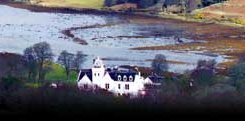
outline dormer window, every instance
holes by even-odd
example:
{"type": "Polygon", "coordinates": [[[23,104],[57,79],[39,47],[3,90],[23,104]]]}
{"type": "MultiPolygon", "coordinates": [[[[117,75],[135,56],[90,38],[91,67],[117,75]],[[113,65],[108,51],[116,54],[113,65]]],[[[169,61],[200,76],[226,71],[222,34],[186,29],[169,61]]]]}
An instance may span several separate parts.
{"type": "Polygon", "coordinates": [[[121,81],[122,79],[123,78],[119,75],[118,77],[118,81],[121,81]]]}
{"type": "Polygon", "coordinates": [[[132,75],[131,74],[129,77],[129,81],[131,81],[132,83],[133,79],[132,75]]]}
{"type": "Polygon", "coordinates": [[[125,74],[123,77],[123,81],[127,81],[127,76],[125,74]]]}

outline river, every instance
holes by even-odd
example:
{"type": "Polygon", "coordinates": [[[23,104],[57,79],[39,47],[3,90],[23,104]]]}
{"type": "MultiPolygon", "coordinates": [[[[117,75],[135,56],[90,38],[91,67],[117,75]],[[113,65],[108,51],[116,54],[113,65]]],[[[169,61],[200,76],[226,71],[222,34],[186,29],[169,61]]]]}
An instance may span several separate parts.
{"type": "MultiPolygon", "coordinates": [[[[183,72],[186,70],[195,68],[197,61],[201,59],[209,60],[214,59],[219,63],[226,61],[223,55],[217,55],[215,54],[211,56],[202,54],[204,52],[184,51],[158,50],[131,50],[130,48],[145,46],[179,44],[174,37],[181,34],[184,30],[166,25],[154,24],[149,25],[128,23],[123,17],[110,15],[76,14],[33,12],[23,9],[8,7],[10,6],[0,5],[0,52],[22,53],[24,49],[36,43],[44,41],[48,42],[51,46],[56,58],[62,50],[66,50],[72,53],[76,53],[78,51],[82,51],[88,55],[86,61],[82,67],[85,68],[90,68],[92,63],[92,59],[98,56],[105,59],[105,63],[107,66],[126,65],[134,65],[147,67],[151,67],[151,61],[156,54],[164,54],[169,61],[180,62],[184,63],[170,63],[169,70],[175,72],[183,72]],[[89,45],[82,45],[73,41],[73,39],[62,34],[62,31],[74,27],[82,27],[91,26],[93,25],[104,25],[106,26],[82,29],[78,29],[71,31],[72,34],[79,38],[86,41],[89,45]]],[[[193,42],[193,40],[181,38],[183,42],[180,44],[193,42]]]]}

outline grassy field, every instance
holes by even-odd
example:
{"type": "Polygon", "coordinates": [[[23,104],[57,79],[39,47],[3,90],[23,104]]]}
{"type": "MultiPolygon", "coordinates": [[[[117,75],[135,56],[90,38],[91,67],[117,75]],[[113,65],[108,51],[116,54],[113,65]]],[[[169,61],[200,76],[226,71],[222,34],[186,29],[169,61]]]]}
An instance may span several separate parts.
{"type": "Polygon", "coordinates": [[[57,7],[68,7],[83,8],[88,8],[99,9],[103,7],[104,1],[105,0],[32,0],[34,1],[33,4],[48,6],[57,7]]]}

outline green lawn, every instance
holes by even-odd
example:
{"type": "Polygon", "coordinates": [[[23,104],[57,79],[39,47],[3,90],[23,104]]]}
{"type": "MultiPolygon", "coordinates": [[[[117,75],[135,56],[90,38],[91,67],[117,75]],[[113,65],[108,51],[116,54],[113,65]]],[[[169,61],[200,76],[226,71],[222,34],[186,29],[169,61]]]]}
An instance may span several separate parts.
{"type": "MultiPolygon", "coordinates": [[[[48,72],[45,76],[45,80],[49,81],[50,82],[56,82],[58,81],[63,82],[68,84],[72,84],[72,85],[76,84],[76,82],[78,74],[74,71],[71,72],[70,78],[68,81],[67,79],[65,71],[63,67],[58,64],[53,63],[52,66],[52,70],[48,72]]],[[[44,84],[41,82],[35,81],[31,81],[26,83],[25,84],[26,87],[37,88],[42,86],[44,84]]]]}
{"type": "Polygon", "coordinates": [[[102,8],[104,3],[104,0],[65,0],[66,3],[73,5],[75,5],[88,8],[102,8]]]}
{"type": "Polygon", "coordinates": [[[48,6],[69,7],[84,8],[91,8],[98,9],[102,8],[104,4],[104,0],[40,0],[42,1],[37,4],[40,4],[48,6]]]}

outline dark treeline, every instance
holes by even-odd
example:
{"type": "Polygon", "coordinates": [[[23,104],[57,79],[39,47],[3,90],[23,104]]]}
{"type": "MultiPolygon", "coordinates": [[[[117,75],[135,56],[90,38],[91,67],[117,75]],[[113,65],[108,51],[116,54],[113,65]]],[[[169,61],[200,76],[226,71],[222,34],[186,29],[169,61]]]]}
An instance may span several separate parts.
{"type": "MultiPolygon", "coordinates": [[[[164,78],[159,80],[163,85],[155,87],[148,86],[146,96],[130,99],[127,97],[116,97],[111,93],[101,89],[99,89],[89,92],[78,89],[76,85],[66,84],[61,85],[55,88],[50,86],[50,84],[40,80],[41,86],[30,86],[26,85],[27,81],[28,69],[31,69],[33,63],[28,63],[31,65],[22,64],[23,57],[29,59],[28,62],[33,62],[33,54],[36,59],[36,52],[41,52],[39,49],[43,49],[41,45],[45,45],[48,43],[38,43],[26,50],[26,54],[31,56],[16,55],[14,54],[0,54],[1,58],[0,59],[1,77],[0,82],[0,113],[13,115],[16,114],[30,115],[32,116],[36,114],[41,117],[46,114],[59,114],[50,116],[67,116],[71,115],[82,116],[88,116],[88,114],[112,113],[120,115],[124,113],[129,114],[144,114],[153,115],[157,114],[162,115],[162,113],[168,114],[170,111],[174,115],[182,114],[190,116],[197,115],[194,113],[208,111],[211,115],[218,114],[214,111],[227,111],[231,113],[235,110],[244,109],[245,103],[245,56],[241,55],[240,61],[229,69],[223,72],[220,72],[215,61],[200,60],[194,70],[189,70],[182,74],[170,73],[168,71],[168,66],[166,57],[158,53],[152,63],[152,68],[154,73],[164,78]],[[38,51],[34,49],[38,46],[38,51]]],[[[58,61],[65,69],[66,67],[68,71],[72,65],[71,60],[80,61],[76,59],[76,55],[63,51],[60,55],[58,61]]],[[[35,76],[38,80],[39,74],[39,70],[47,70],[47,64],[40,69],[42,65],[42,59],[38,59],[34,62],[38,64],[34,67],[37,68],[35,76]]],[[[47,51],[43,59],[45,63],[50,61],[51,52],[48,48],[47,51]]],[[[42,78],[46,71],[40,73],[42,78]]],[[[79,51],[78,55],[83,55],[79,51]]]]}
{"type": "Polygon", "coordinates": [[[198,5],[200,6],[198,7],[203,7],[207,6],[217,3],[219,3],[227,0],[105,0],[104,6],[109,6],[109,7],[117,4],[128,3],[134,3],[138,5],[140,9],[141,8],[146,8],[154,5],[158,3],[161,3],[163,5],[179,5],[183,3],[183,2],[188,3],[202,3],[198,5]]]}
{"type": "Polygon", "coordinates": [[[139,5],[140,8],[145,8],[153,5],[157,3],[159,1],[157,0],[105,0],[104,5],[109,7],[114,5],[126,3],[137,3],[135,4],[139,5]]]}
{"type": "Polygon", "coordinates": [[[60,55],[59,56],[57,61],[54,60],[54,55],[50,46],[47,42],[39,42],[41,43],[34,44],[34,45],[27,48],[23,51],[23,55],[10,53],[1,53],[0,56],[0,79],[3,78],[5,79],[10,78],[14,78],[27,81],[34,82],[40,82],[44,80],[46,80],[46,74],[52,71],[52,67],[54,64],[58,64],[62,67],[64,68],[65,72],[67,78],[63,80],[69,80],[71,70],[77,73],[78,73],[82,66],[82,65],[86,58],[86,55],[81,51],[79,51],[75,54],[70,53],[66,51],[62,51],[60,55]]]}

